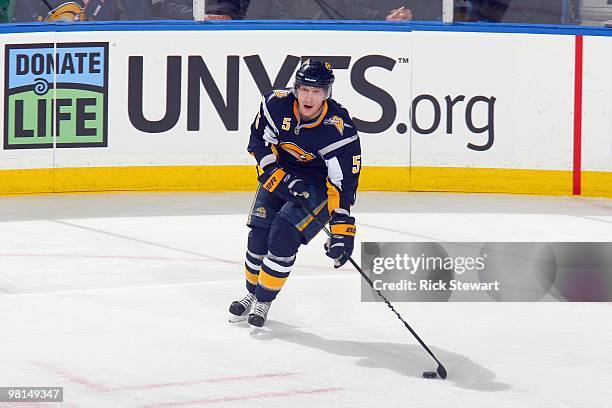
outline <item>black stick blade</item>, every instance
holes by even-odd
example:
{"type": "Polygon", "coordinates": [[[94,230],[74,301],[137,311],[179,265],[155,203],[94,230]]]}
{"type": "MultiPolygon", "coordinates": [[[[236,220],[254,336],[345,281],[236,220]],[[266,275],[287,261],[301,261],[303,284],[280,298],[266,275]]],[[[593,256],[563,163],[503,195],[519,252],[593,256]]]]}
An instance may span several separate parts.
{"type": "Polygon", "coordinates": [[[447,377],[447,372],[446,370],[442,364],[439,364],[438,369],[437,367],[437,372],[439,376],[443,379],[446,379],[447,377]]]}

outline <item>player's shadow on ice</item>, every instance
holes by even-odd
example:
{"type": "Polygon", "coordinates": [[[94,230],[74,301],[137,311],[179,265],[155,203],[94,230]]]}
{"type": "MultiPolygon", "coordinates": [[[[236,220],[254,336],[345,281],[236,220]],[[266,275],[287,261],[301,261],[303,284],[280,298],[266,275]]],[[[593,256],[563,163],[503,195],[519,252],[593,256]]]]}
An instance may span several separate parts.
{"type": "MultiPolygon", "coordinates": [[[[336,355],[359,357],[357,364],[365,367],[389,369],[402,375],[421,378],[422,371],[436,370],[437,365],[420,345],[409,344],[336,340],[327,339],[286,324],[274,321],[269,321],[265,323],[269,330],[258,333],[255,338],[261,340],[271,340],[276,339],[313,348],[336,355]]],[[[435,355],[443,362],[449,373],[446,380],[461,388],[482,391],[504,391],[511,388],[510,384],[496,381],[494,372],[474,362],[465,356],[435,347],[430,347],[435,355]]]]}

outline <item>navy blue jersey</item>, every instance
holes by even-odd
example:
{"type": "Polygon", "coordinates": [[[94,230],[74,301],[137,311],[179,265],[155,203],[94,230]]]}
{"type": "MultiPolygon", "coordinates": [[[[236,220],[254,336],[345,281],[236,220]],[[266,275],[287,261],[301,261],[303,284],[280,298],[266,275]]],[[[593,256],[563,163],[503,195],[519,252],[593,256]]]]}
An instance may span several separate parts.
{"type": "Polygon", "coordinates": [[[361,149],[357,131],[346,109],[333,99],[327,99],[324,103],[321,114],[310,122],[301,122],[296,98],[290,90],[277,90],[264,96],[258,113],[252,125],[248,150],[256,159],[258,164],[262,168],[277,161],[288,173],[303,179],[306,183],[317,184],[328,189],[329,210],[348,214],[354,202],[361,168],[361,149]]]}

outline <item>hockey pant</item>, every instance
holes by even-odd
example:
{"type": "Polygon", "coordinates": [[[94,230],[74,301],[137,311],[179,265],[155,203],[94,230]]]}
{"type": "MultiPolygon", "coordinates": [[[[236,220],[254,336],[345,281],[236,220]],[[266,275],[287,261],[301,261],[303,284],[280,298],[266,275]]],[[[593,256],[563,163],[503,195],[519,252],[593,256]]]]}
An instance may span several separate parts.
{"type": "Polygon", "coordinates": [[[310,195],[308,199],[301,198],[304,202],[315,214],[319,222],[314,222],[313,218],[302,207],[300,203],[290,199],[284,199],[264,189],[259,185],[249,215],[247,224],[251,229],[249,233],[245,263],[246,285],[249,292],[255,294],[258,301],[267,302],[274,300],[283,286],[291,271],[300,245],[308,243],[322,228],[329,220],[329,214],[327,206],[327,194],[326,190],[313,185],[306,185],[310,195]]]}

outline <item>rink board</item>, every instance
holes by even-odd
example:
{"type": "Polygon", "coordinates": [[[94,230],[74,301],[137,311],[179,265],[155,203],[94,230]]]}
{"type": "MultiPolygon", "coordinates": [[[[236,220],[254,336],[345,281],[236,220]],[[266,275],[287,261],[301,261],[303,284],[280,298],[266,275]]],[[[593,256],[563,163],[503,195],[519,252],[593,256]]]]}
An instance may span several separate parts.
{"type": "Polygon", "coordinates": [[[335,68],[334,96],[350,111],[360,131],[364,165],[360,186],[361,190],[494,192],[612,196],[612,78],[612,40],[594,29],[592,36],[560,28],[527,28],[485,25],[314,23],[246,23],[194,24],[161,23],[25,26],[4,27],[0,39],[4,49],[0,75],[5,81],[2,115],[4,137],[0,163],[0,193],[126,190],[249,190],[255,186],[252,158],[246,153],[249,129],[263,92],[290,84],[301,59],[323,55],[335,68]],[[584,38],[584,49],[577,49],[577,37],[584,38]]]}

